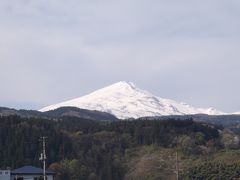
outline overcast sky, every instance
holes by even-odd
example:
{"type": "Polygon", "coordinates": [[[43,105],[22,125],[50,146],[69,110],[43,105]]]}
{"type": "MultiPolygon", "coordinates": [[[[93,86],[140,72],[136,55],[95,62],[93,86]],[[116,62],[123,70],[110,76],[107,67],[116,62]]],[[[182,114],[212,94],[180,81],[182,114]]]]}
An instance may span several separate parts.
{"type": "Polygon", "coordinates": [[[168,98],[187,103],[197,107],[213,107],[226,112],[240,111],[240,0],[234,0],[138,0],[1,0],[0,8],[0,105],[17,108],[38,109],[45,106],[84,95],[103,87],[122,80],[134,82],[137,86],[163,98],[168,98]]]}

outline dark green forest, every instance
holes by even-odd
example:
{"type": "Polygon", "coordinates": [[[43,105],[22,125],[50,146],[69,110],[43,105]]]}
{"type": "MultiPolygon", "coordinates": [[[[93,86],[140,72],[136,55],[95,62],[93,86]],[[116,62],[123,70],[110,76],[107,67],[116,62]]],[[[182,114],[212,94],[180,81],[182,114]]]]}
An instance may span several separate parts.
{"type": "Polygon", "coordinates": [[[90,179],[95,180],[150,179],[175,179],[176,174],[175,159],[176,151],[179,157],[178,162],[180,179],[208,179],[217,178],[220,174],[222,179],[240,178],[240,161],[238,160],[240,153],[236,135],[232,132],[223,128],[222,126],[211,125],[206,123],[194,122],[191,118],[183,120],[172,119],[164,120],[151,120],[117,121],[112,122],[104,121],[96,121],[73,117],[64,117],[58,119],[25,118],[17,116],[7,116],[5,117],[0,117],[0,167],[5,168],[9,167],[13,169],[26,165],[42,166],[39,160],[39,155],[41,151],[41,143],[38,139],[42,136],[47,136],[47,161],[48,167],[56,172],[55,180],[86,180],[90,179]]]}

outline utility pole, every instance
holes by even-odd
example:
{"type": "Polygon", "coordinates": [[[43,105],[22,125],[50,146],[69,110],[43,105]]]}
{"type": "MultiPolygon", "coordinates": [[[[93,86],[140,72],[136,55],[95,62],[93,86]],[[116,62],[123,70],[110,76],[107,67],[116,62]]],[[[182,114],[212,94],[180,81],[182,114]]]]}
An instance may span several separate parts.
{"type": "Polygon", "coordinates": [[[176,149],[176,180],[179,180],[179,173],[178,160],[178,151],[176,149]]]}
{"type": "Polygon", "coordinates": [[[176,174],[176,180],[179,180],[179,170],[178,157],[178,148],[179,138],[177,135],[176,140],[176,158],[175,162],[176,174]]]}
{"type": "Polygon", "coordinates": [[[46,151],[46,141],[47,137],[43,136],[44,137],[40,137],[40,141],[42,141],[43,150],[41,154],[40,153],[40,157],[39,160],[42,161],[43,161],[43,176],[44,180],[46,180],[46,158],[47,160],[46,151]]]}
{"type": "Polygon", "coordinates": [[[218,165],[218,180],[221,180],[220,173],[220,162],[218,165]]]}

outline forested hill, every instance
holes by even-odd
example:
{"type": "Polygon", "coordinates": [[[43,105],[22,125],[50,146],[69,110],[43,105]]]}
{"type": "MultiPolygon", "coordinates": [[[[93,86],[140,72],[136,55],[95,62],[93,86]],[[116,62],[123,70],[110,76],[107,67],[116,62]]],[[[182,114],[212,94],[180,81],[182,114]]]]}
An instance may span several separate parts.
{"type": "Polygon", "coordinates": [[[62,107],[57,109],[44,112],[42,112],[34,110],[27,110],[21,109],[23,110],[18,110],[10,108],[4,107],[0,107],[0,116],[5,116],[16,115],[25,118],[40,118],[55,119],[59,119],[63,117],[74,117],[101,121],[101,120],[108,121],[114,121],[118,120],[114,115],[104,112],[93,110],[82,109],[74,107],[62,107]]]}
{"type": "MultiPolygon", "coordinates": [[[[31,165],[42,166],[38,159],[41,148],[39,137],[44,136],[48,136],[47,151],[49,168],[57,171],[56,180],[91,179],[101,180],[122,179],[138,179],[139,177],[147,177],[144,179],[167,179],[175,176],[174,161],[175,163],[175,152],[178,151],[181,165],[181,177],[190,177],[195,173],[202,174],[201,168],[198,172],[197,167],[202,167],[209,157],[223,151],[226,147],[238,149],[238,145],[231,138],[237,138],[231,132],[227,132],[221,127],[216,127],[205,123],[195,122],[191,119],[181,120],[170,119],[166,121],[154,120],[118,121],[114,122],[100,121],[95,121],[71,117],[64,117],[59,120],[55,119],[54,120],[33,118],[22,118],[18,116],[2,116],[0,120],[0,167],[3,168],[9,167],[14,168],[26,165],[31,165]],[[223,141],[226,133],[227,138],[223,141]],[[195,167],[196,169],[189,169],[195,167]]],[[[205,169],[203,169],[204,173],[208,175],[205,169]]]]}

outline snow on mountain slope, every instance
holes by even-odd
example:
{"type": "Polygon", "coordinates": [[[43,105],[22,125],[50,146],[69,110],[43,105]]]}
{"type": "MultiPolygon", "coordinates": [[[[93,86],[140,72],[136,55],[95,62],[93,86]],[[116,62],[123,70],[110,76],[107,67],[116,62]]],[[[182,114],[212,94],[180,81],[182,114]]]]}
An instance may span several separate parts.
{"type": "Polygon", "coordinates": [[[81,108],[83,109],[96,110],[110,113],[121,119],[132,118],[136,118],[150,116],[177,115],[192,114],[201,114],[218,115],[225,114],[212,108],[206,109],[193,107],[184,103],[180,103],[169,99],[165,99],[157,97],[153,95],[146,91],[140,89],[136,87],[133,83],[129,82],[122,81],[112,85],[96,91],[88,95],[68,101],[46,107],[39,111],[47,111],[56,109],[62,107],[68,106],[81,108]]]}

